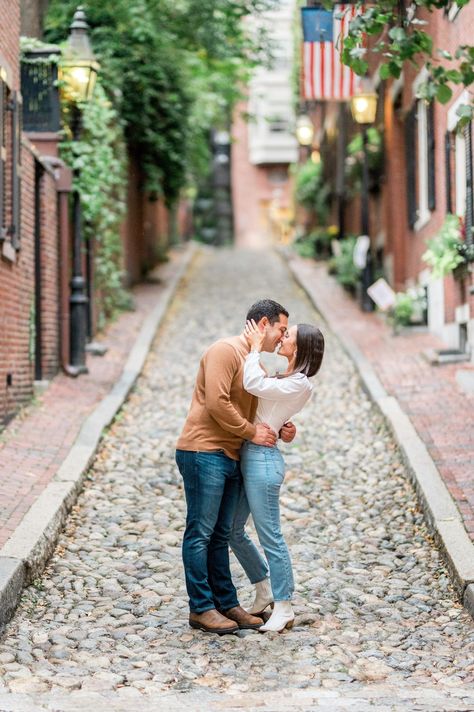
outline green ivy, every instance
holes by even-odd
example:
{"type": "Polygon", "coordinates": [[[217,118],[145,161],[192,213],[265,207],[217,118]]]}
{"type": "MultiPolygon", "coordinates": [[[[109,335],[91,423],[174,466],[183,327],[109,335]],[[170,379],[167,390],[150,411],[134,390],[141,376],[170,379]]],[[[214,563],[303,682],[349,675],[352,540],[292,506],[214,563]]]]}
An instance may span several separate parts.
{"type": "Polygon", "coordinates": [[[67,135],[60,146],[62,156],[68,165],[80,171],[75,187],[80,191],[85,238],[94,243],[94,282],[99,330],[120,311],[131,306],[130,298],[123,286],[124,271],[120,228],[126,211],[126,191],[127,169],[126,147],[120,118],[108,97],[100,81],[95,86],[94,99],[83,106],[83,129],[80,141],[73,141],[67,135]]]}
{"type": "MultiPolygon", "coordinates": [[[[144,174],[144,189],[157,196],[163,195],[169,207],[176,202],[182,189],[195,181],[209,169],[209,134],[212,127],[226,123],[251,68],[268,54],[268,42],[263,31],[250,35],[242,20],[251,13],[259,13],[274,5],[272,0],[175,0],[84,0],[83,4],[89,24],[92,42],[101,64],[101,75],[123,122],[126,139],[144,174]]],[[[46,17],[46,36],[49,41],[60,42],[66,38],[70,22],[79,0],[51,0],[46,17]]]]}
{"type": "MultiPolygon", "coordinates": [[[[452,84],[470,87],[474,81],[474,47],[470,45],[460,45],[453,54],[441,47],[434,47],[432,37],[424,28],[428,22],[418,17],[418,10],[449,12],[453,5],[461,9],[471,0],[458,0],[454,3],[450,0],[417,0],[413,3],[401,3],[397,0],[381,0],[371,5],[366,5],[360,14],[351,21],[349,34],[344,43],[342,60],[358,74],[364,75],[369,68],[368,53],[378,55],[378,60],[382,59],[380,70],[380,79],[399,78],[406,63],[419,68],[425,66],[428,71],[428,79],[419,89],[419,96],[428,100],[436,100],[445,105],[452,97],[452,84]]],[[[474,118],[474,106],[472,102],[458,108],[461,126],[474,118]]],[[[359,7],[364,3],[358,2],[359,7]]]]}
{"type": "MultiPolygon", "coordinates": [[[[364,154],[362,133],[357,133],[349,143],[347,149],[347,156],[345,162],[345,172],[349,189],[356,193],[361,192],[364,154]]],[[[378,188],[383,165],[383,141],[381,132],[375,127],[369,127],[367,130],[367,150],[369,174],[369,189],[378,188]]]]}
{"type": "Polygon", "coordinates": [[[330,188],[324,179],[322,162],[314,163],[311,159],[302,164],[295,165],[292,170],[295,180],[295,198],[297,202],[308,210],[314,212],[320,224],[324,224],[328,216],[330,188]]]}

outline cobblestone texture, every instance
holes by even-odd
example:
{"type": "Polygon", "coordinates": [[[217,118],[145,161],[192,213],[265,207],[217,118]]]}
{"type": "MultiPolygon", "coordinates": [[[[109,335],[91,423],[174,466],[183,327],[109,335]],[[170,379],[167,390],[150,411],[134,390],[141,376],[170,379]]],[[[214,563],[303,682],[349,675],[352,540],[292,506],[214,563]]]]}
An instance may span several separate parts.
{"type": "MultiPolygon", "coordinates": [[[[215,337],[240,330],[247,306],[257,297],[272,296],[289,307],[292,321],[318,321],[318,317],[276,254],[215,252],[205,250],[198,256],[157,337],[143,373],[130,399],[105,437],[85,488],[43,578],[27,589],[16,615],[0,641],[0,710],[175,710],[263,709],[386,710],[474,710],[474,624],[456,599],[441,557],[428,533],[411,486],[387,430],[360,387],[351,363],[326,328],[327,356],[310,405],[297,419],[298,435],[295,444],[283,447],[288,469],[282,500],[284,527],[295,566],[297,621],[291,633],[263,635],[250,631],[220,638],[189,629],[180,553],[184,511],[181,482],[174,463],[174,445],[188,407],[200,353],[215,337]]],[[[234,572],[245,605],[251,591],[235,561],[234,572]]]]}

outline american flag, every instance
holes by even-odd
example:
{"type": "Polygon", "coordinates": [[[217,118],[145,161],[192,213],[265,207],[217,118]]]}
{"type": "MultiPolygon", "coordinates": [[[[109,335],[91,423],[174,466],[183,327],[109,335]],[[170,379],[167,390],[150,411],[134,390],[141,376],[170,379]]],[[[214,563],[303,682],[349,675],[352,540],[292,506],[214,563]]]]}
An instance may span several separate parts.
{"type": "Polygon", "coordinates": [[[306,100],[349,100],[357,90],[360,79],[350,68],[343,64],[341,60],[344,38],[348,33],[350,22],[360,10],[353,4],[334,4],[334,11],[328,11],[318,7],[302,7],[303,34],[302,83],[302,98],[306,100]]]}

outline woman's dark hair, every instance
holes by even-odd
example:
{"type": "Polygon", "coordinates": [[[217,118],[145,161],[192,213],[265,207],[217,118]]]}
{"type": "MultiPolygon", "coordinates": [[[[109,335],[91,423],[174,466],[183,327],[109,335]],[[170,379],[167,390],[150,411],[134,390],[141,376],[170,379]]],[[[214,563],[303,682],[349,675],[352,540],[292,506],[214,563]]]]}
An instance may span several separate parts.
{"type": "Polygon", "coordinates": [[[289,316],[288,311],[280,304],[275,301],[268,299],[264,299],[258,301],[251,306],[246,317],[247,322],[253,319],[257,324],[263,317],[267,317],[271,325],[278,321],[281,314],[285,315],[287,317],[289,316]]]}
{"type": "Polygon", "coordinates": [[[325,344],[323,335],[319,328],[314,326],[302,323],[297,325],[296,351],[296,359],[293,371],[305,374],[308,377],[314,376],[319,370],[323,359],[325,344]]]}

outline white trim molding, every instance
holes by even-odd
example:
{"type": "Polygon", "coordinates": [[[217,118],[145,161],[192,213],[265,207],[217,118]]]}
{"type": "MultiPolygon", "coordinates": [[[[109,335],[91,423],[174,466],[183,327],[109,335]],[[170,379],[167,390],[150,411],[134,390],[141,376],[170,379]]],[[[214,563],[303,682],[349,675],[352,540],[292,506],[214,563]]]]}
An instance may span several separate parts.
{"type": "Polygon", "coordinates": [[[457,109],[463,104],[471,104],[470,93],[466,88],[457,98],[448,109],[447,118],[447,129],[451,132],[455,130],[460,119],[460,118],[457,114],[457,109]]]}

